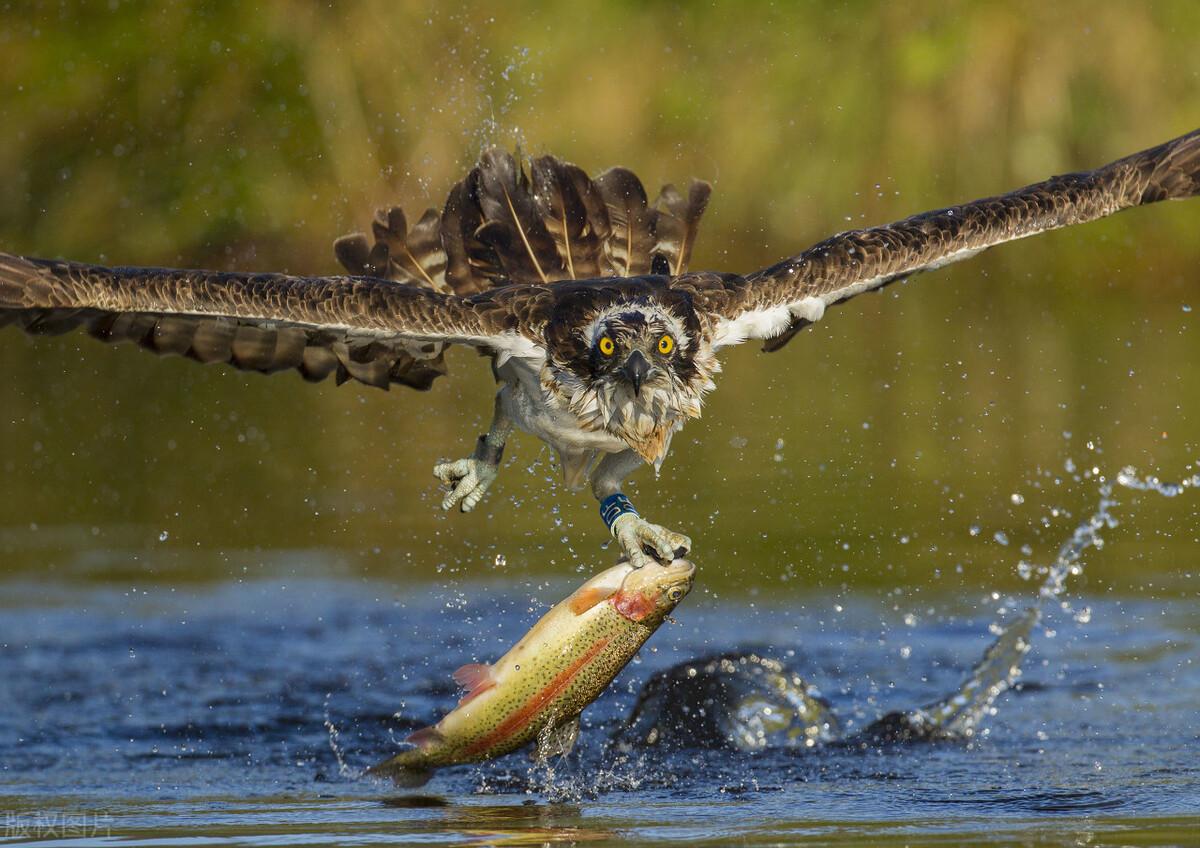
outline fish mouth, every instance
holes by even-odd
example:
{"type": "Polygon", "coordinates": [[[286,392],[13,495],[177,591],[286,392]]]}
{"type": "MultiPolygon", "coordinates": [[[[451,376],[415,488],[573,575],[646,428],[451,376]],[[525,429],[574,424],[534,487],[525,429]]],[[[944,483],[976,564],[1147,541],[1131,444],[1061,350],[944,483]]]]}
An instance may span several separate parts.
{"type": "Polygon", "coordinates": [[[682,558],[676,558],[668,565],[663,567],[668,571],[667,577],[681,580],[686,579],[689,583],[693,580],[696,569],[695,565],[689,560],[682,558]]]}
{"type": "Polygon", "coordinates": [[[626,573],[622,585],[622,591],[631,592],[644,592],[656,594],[678,586],[684,588],[685,592],[691,588],[696,568],[693,563],[684,558],[676,558],[666,565],[653,561],[640,568],[632,569],[626,573]]]}
{"type": "Polygon", "coordinates": [[[686,559],[676,558],[669,565],[661,567],[665,570],[659,576],[656,581],[663,590],[682,589],[683,593],[673,601],[676,603],[692,589],[696,569],[693,563],[686,559]]]}

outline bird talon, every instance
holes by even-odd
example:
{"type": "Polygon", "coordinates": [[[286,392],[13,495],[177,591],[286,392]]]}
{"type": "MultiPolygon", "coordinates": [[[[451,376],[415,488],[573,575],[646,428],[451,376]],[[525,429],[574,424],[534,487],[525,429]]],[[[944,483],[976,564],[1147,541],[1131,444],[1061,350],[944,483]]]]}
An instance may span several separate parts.
{"type": "Polygon", "coordinates": [[[639,568],[654,561],[668,563],[689,551],[692,545],[688,537],[647,521],[635,513],[627,513],[620,516],[613,524],[613,533],[633,566],[639,568]]]}
{"type": "Polygon", "coordinates": [[[490,463],[473,457],[436,465],[433,470],[435,476],[450,487],[441,504],[443,510],[449,511],[457,505],[462,512],[469,512],[480,502],[497,475],[497,468],[490,463]]]}

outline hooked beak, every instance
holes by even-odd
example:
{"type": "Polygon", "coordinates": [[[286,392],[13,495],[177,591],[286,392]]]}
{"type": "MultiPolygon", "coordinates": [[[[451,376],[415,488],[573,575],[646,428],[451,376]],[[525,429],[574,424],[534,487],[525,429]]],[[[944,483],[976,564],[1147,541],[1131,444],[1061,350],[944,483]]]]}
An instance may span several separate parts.
{"type": "Polygon", "coordinates": [[[640,397],[640,389],[651,369],[651,365],[640,351],[635,350],[627,357],[620,371],[633,387],[635,395],[640,397]]]}

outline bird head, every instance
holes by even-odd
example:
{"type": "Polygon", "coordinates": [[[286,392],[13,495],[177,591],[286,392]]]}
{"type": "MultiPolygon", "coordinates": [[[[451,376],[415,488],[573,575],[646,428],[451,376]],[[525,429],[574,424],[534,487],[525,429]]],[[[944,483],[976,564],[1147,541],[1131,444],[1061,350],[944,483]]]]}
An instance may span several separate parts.
{"type": "Polygon", "coordinates": [[[577,416],[584,429],[608,431],[622,439],[649,462],[658,463],[664,457],[671,434],[687,419],[699,416],[703,394],[713,387],[711,376],[718,368],[710,347],[703,339],[699,321],[686,300],[666,302],[657,297],[615,297],[605,304],[588,303],[584,309],[564,309],[560,320],[548,336],[549,354],[542,382],[548,396],[577,416]]]}
{"type": "Polygon", "coordinates": [[[641,400],[644,392],[648,401],[658,389],[669,387],[688,353],[692,341],[680,321],[661,309],[651,306],[630,305],[626,308],[609,311],[588,326],[590,369],[593,381],[606,384],[615,399],[622,395],[636,403],[641,400]]]}

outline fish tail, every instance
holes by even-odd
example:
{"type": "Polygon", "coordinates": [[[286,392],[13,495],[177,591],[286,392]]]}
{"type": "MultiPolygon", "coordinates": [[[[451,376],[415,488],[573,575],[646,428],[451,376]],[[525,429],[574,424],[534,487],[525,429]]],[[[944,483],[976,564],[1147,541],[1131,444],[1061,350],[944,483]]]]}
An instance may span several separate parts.
{"type": "Polygon", "coordinates": [[[431,779],[433,772],[426,757],[428,751],[445,741],[435,725],[417,730],[406,738],[404,742],[416,746],[368,769],[366,774],[371,776],[391,779],[395,784],[403,788],[416,788],[422,786],[431,779]]]}
{"type": "Polygon", "coordinates": [[[400,788],[417,788],[426,784],[433,777],[433,769],[427,765],[413,761],[412,752],[407,751],[367,769],[366,774],[373,777],[390,779],[400,788]]]}

